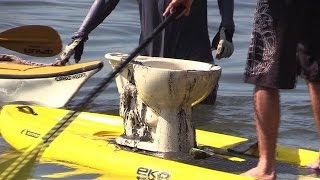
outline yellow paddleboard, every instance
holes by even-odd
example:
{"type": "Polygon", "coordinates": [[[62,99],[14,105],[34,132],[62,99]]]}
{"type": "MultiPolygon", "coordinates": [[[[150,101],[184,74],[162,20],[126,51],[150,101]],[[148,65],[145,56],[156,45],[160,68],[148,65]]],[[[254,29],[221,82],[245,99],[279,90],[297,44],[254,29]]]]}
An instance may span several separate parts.
{"type": "MultiPolygon", "coordinates": [[[[104,171],[115,176],[122,176],[129,177],[133,179],[240,179],[251,179],[240,175],[238,175],[256,163],[256,157],[249,155],[238,155],[227,151],[227,149],[237,144],[248,141],[247,139],[228,135],[205,131],[197,130],[197,141],[199,147],[206,147],[205,152],[206,157],[199,157],[186,153],[153,153],[116,145],[114,139],[123,133],[122,119],[118,116],[106,115],[94,113],[82,112],[50,145],[45,151],[41,157],[71,163],[104,171]]],[[[4,139],[17,150],[22,151],[34,143],[47,132],[60,120],[69,112],[67,110],[50,108],[37,106],[29,106],[29,108],[18,108],[20,105],[7,105],[2,109],[0,117],[0,131],[4,139]]],[[[277,146],[277,159],[287,165],[286,170],[294,170],[311,162],[319,156],[317,152],[302,149],[298,149],[282,146],[277,146]]],[[[253,151],[247,153],[257,153],[253,151]]]]}

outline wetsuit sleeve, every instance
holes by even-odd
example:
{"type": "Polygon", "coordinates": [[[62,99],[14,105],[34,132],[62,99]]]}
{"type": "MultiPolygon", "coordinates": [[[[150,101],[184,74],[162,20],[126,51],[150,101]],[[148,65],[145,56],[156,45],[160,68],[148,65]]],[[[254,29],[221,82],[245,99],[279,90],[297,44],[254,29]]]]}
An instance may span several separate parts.
{"type": "Polygon", "coordinates": [[[118,4],[119,0],[95,0],[90,9],[87,15],[79,29],[73,36],[74,38],[81,37],[85,39],[87,39],[90,32],[95,29],[98,25],[102,23],[107,16],[111,13],[116,6],[118,4]]]}
{"type": "Polygon", "coordinates": [[[220,30],[222,26],[223,27],[226,29],[226,36],[230,36],[232,37],[227,37],[228,40],[232,42],[232,38],[235,30],[235,26],[233,18],[234,8],[234,0],[218,0],[218,4],[221,17],[221,19],[220,30]]]}

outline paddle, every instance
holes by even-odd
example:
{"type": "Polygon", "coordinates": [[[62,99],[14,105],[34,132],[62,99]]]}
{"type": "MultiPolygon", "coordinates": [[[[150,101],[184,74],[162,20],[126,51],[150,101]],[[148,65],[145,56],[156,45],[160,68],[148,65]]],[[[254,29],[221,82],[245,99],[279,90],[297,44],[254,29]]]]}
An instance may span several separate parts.
{"type": "Polygon", "coordinates": [[[0,179],[16,179],[18,176],[21,180],[21,174],[26,174],[23,170],[27,169],[26,166],[29,165],[31,166],[40,159],[39,158],[44,151],[57,136],[68,126],[80,113],[82,111],[103,91],[115,76],[133,59],[137,56],[139,52],[143,49],[170,23],[182,12],[183,8],[178,8],[175,12],[167,17],[139,46],[118,66],[111,72],[76,106],[74,111],[69,111],[69,113],[62,118],[52,129],[39,140],[39,142],[31,146],[19,157],[11,164],[9,166],[5,171],[0,174],[0,179]]]}
{"type": "Polygon", "coordinates": [[[56,55],[60,53],[62,49],[62,42],[59,35],[57,31],[52,28],[47,26],[37,25],[25,25],[27,26],[22,26],[10,29],[0,33],[0,46],[17,52],[32,56],[39,57],[50,57],[56,55]]]}

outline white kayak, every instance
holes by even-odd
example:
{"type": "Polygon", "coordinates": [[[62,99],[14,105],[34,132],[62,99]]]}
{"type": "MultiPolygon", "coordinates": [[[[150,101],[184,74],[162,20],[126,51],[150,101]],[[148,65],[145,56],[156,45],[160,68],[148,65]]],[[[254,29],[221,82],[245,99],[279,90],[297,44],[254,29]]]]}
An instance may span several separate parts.
{"type": "Polygon", "coordinates": [[[96,73],[103,67],[103,63],[100,61],[93,61],[65,66],[35,66],[10,63],[0,63],[0,105],[1,107],[6,104],[13,103],[34,104],[57,108],[65,106],[71,99],[79,89],[90,77],[96,73]]]}

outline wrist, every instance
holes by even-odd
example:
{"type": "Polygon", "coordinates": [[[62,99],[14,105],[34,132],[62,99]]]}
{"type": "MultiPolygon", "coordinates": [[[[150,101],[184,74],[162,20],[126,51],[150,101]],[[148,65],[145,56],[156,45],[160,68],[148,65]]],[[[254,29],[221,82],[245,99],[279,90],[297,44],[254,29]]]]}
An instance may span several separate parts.
{"type": "Polygon", "coordinates": [[[75,39],[81,38],[81,40],[86,41],[88,40],[88,34],[81,31],[79,31],[75,33],[74,34],[72,37],[73,41],[75,39]]]}
{"type": "Polygon", "coordinates": [[[233,36],[234,32],[234,29],[228,29],[224,27],[220,27],[219,30],[219,31],[224,30],[225,36],[226,36],[226,40],[232,43],[233,36]]]}

